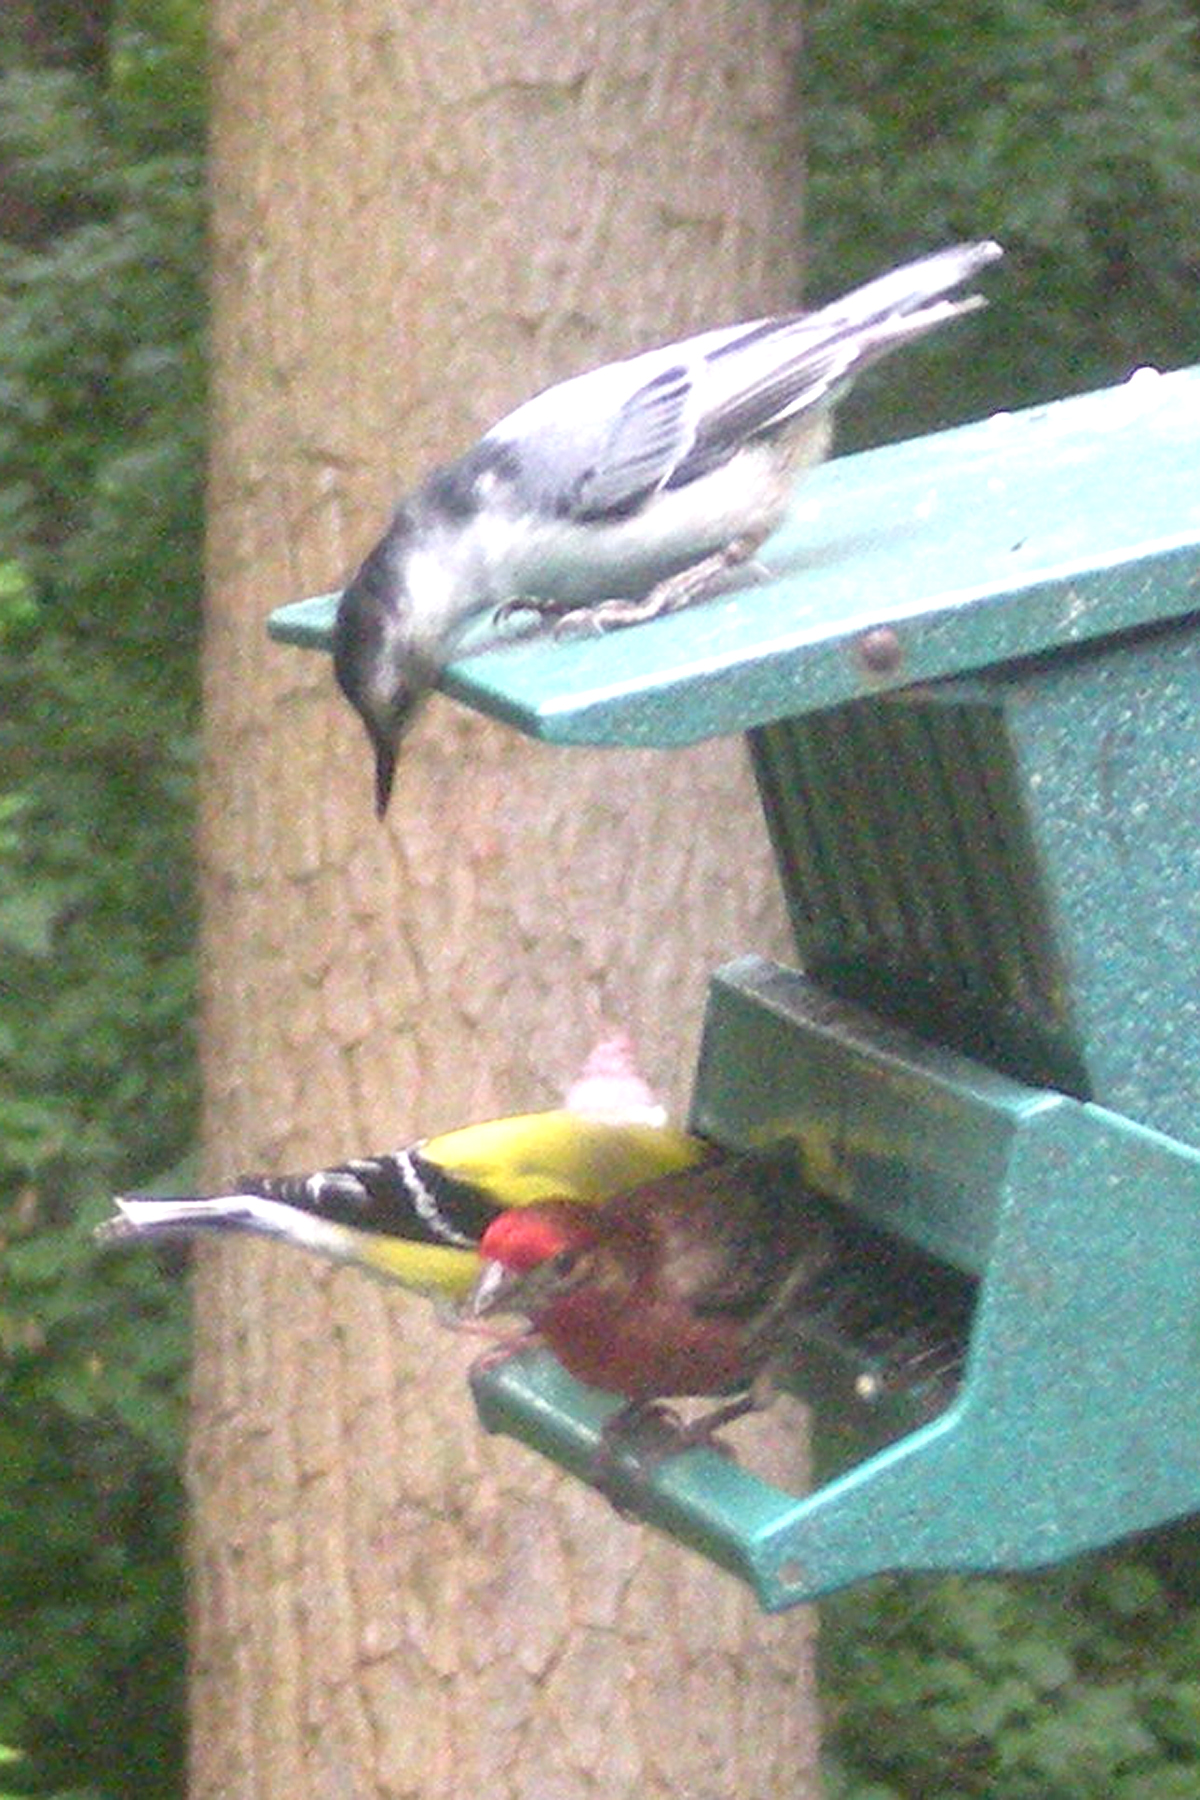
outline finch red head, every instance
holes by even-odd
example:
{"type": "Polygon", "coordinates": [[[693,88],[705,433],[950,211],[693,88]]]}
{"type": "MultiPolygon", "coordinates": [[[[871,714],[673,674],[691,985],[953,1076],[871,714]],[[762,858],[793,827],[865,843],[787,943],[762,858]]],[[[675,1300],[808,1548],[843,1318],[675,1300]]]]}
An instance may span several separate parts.
{"type": "Polygon", "coordinates": [[[716,1395],[748,1388],[771,1362],[782,1305],[823,1269],[830,1253],[830,1236],[806,1213],[792,1155],[773,1154],[726,1159],[651,1181],[591,1209],[557,1201],[502,1213],[487,1227],[479,1247],[486,1267],[474,1294],[474,1312],[513,1311],[530,1318],[563,1365],[581,1381],[642,1404],[661,1396],[716,1395]]]}

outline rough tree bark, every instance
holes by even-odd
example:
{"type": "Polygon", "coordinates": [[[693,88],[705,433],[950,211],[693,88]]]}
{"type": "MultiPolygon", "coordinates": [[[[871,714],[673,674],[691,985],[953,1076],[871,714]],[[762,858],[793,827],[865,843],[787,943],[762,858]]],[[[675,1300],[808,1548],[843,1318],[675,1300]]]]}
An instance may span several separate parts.
{"type": "MultiPolygon", "coordinates": [[[[268,646],[262,620],[272,604],[337,584],[379,529],[396,489],[546,381],[646,342],[796,298],[799,171],[793,111],[794,10],[763,0],[492,0],[352,0],[312,8],[270,0],[218,0],[214,8],[214,396],[204,824],[207,1154],[214,1178],[251,1166],[298,1166],[528,1105],[550,1104],[605,1019],[632,1027],[652,1077],[682,1106],[708,970],[731,953],[783,943],[781,911],[739,745],[667,754],[550,752],[436,700],[407,744],[388,830],[372,820],[367,750],[321,659],[268,646]]],[[[198,1270],[193,1456],[194,1800],[482,1796],[801,1800],[813,1791],[809,1637],[803,1617],[764,1621],[735,1582],[612,1512],[516,1446],[482,1440],[463,1386],[470,1350],[436,1327],[423,1305],[280,1252],[237,1245],[198,1270]]],[[[795,1416],[767,1429],[762,1455],[801,1459],[795,1416]]]]}

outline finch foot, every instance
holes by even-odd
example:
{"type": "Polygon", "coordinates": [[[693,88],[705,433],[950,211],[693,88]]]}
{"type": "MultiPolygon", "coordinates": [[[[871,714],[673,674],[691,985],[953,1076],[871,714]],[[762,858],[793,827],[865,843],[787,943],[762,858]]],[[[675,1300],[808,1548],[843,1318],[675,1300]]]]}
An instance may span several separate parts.
{"type": "Polygon", "coordinates": [[[659,1402],[629,1403],[607,1419],[588,1472],[588,1479],[623,1518],[635,1517],[648,1480],[663,1462],[692,1448],[708,1448],[731,1460],[736,1460],[732,1450],[713,1435],[720,1427],[752,1409],[756,1402],[745,1394],[686,1424],[671,1408],[659,1402]]]}
{"type": "Polygon", "coordinates": [[[753,1392],[747,1392],[679,1427],[678,1449],[709,1448],[731,1460],[736,1460],[733,1451],[714,1435],[726,1425],[757,1409],[762,1404],[753,1392]]]}

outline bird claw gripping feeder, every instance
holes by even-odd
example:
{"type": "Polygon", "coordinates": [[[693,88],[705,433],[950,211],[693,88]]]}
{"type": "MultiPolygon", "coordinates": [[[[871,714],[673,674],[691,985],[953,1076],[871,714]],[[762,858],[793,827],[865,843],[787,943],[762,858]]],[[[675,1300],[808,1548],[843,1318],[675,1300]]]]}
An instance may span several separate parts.
{"type": "MultiPolygon", "coordinates": [[[[808,1496],[785,1494],[706,1448],[661,1461],[622,1502],[749,1581],[764,1606],[782,1608],[883,1570],[1007,1570],[1042,1564],[1200,1509],[1200,370],[1134,376],[1123,386],[833,462],[809,477],[765,554],[775,578],[641,628],[559,642],[540,637],[462,657],[441,678],[447,693],[557,744],[668,746],[746,730],[803,974],[753,958],[730,962],[712,980],[691,1116],[696,1130],[733,1149],[796,1139],[807,1179],[839,1208],[853,1265],[798,1372],[819,1422],[863,1424],[854,1459],[808,1496]]],[[[493,1366],[474,1383],[481,1418],[586,1476],[612,1402],[575,1384],[544,1354],[493,1366]]],[[[332,602],[286,606],[270,625],[283,642],[327,645],[332,602]]]]}

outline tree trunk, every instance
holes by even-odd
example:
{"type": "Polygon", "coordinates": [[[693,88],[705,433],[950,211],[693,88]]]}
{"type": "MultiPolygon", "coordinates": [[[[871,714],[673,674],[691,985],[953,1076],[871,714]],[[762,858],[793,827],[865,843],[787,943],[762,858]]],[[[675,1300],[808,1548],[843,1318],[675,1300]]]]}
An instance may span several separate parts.
{"type": "MultiPolygon", "coordinates": [[[[207,987],[203,1026],[209,1174],[309,1164],[555,1099],[604,1021],[630,1026],[652,1079],[683,1107],[708,971],[727,956],[784,942],[782,911],[740,745],[725,742],[682,753],[564,752],[533,746],[436,698],[404,748],[388,829],[374,823],[366,741],[334,689],[327,660],[267,645],[262,621],[276,603],[337,585],[380,530],[395,492],[542,384],[654,340],[796,299],[799,167],[793,111],[794,13],[765,1],[591,0],[585,5],[361,0],[344,7],[219,0],[214,9],[214,436],[203,850],[207,987]]],[[[766,1621],[738,1585],[511,1444],[482,1438],[463,1383],[470,1353],[416,1302],[284,1251],[236,1245],[204,1258],[198,1272],[193,1481],[194,1800],[484,1796],[802,1800],[813,1792],[809,1625],[801,1614],[766,1621]]],[[[767,1426],[760,1454],[802,1479],[796,1415],[767,1426]]]]}

